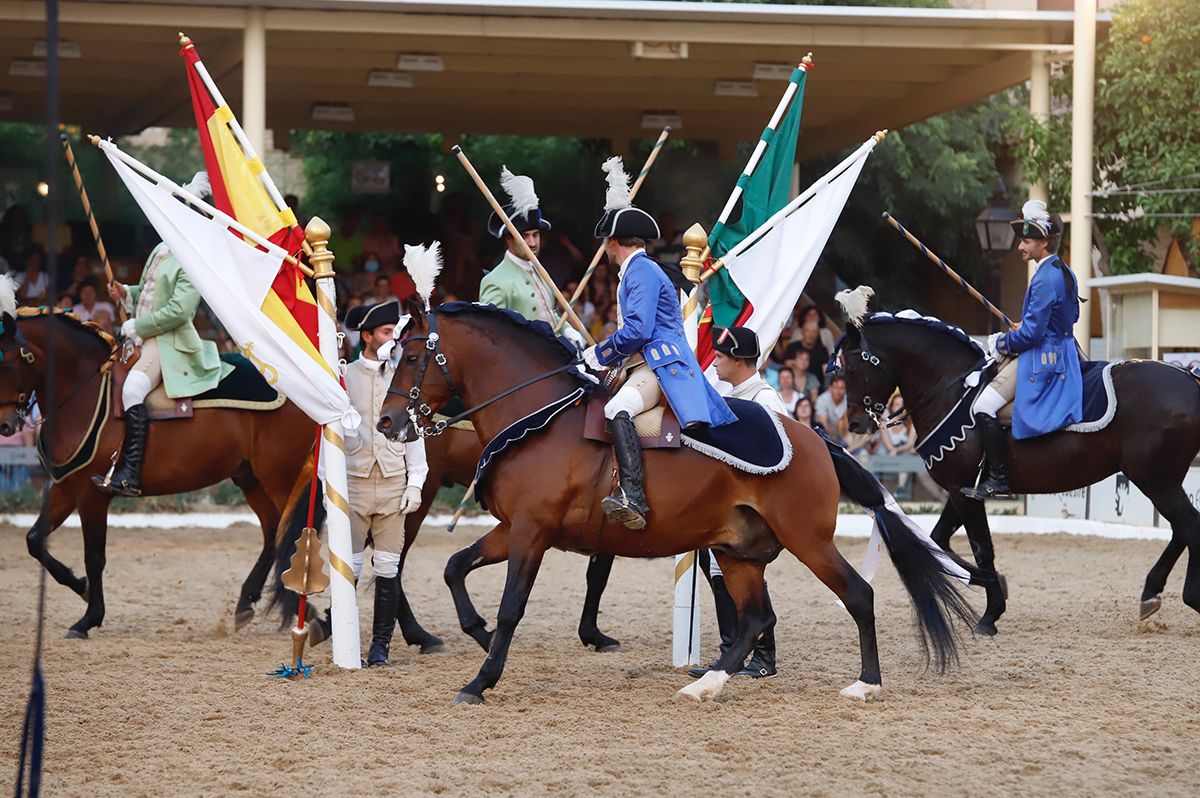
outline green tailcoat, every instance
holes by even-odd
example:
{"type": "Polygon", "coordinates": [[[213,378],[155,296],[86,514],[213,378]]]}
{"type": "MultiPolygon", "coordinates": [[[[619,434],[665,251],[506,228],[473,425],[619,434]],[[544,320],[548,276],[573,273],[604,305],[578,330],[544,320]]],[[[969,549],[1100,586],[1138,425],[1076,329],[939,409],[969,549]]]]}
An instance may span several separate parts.
{"type": "Polygon", "coordinates": [[[543,320],[553,325],[558,321],[552,310],[554,300],[552,292],[541,283],[540,279],[528,271],[507,252],[504,258],[483,279],[480,286],[480,302],[510,309],[531,320],[543,320]]]}

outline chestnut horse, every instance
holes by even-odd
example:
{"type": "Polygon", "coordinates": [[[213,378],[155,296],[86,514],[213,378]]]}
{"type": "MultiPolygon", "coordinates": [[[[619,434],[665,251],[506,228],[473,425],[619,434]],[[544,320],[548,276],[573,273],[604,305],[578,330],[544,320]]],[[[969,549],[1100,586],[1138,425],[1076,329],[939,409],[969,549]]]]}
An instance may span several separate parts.
{"type": "MultiPolygon", "coordinates": [[[[143,495],[164,495],[197,490],[231,478],[243,492],[262,525],[263,549],[242,587],[234,613],[238,628],[251,621],[272,563],[279,522],[304,489],[303,473],[315,439],[316,425],[291,402],[274,410],[196,409],[193,418],[151,421],[143,477],[143,495]]],[[[41,434],[42,455],[52,464],[72,462],[102,409],[109,412],[101,387],[109,385],[105,372],[113,357],[112,338],[66,313],[24,311],[16,316],[0,313],[0,434],[10,435],[27,419],[35,395],[45,421],[41,434]]],[[[68,630],[67,638],[84,638],[105,619],[103,581],[108,510],[112,497],[95,489],[90,476],[104,473],[110,465],[109,455],[121,448],[124,424],[120,419],[108,417],[94,445],[94,458],[51,486],[35,523],[27,535],[28,550],[59,583],[67,586],[87,602],[86,613],[68,630]],[[77,509],[82,526],[86,578],[80,578],[48,552],[47,537],[77,509]]]]}
{"type": "MultiPolygon", "coordinates": [[[[1105,429],[1086,433],[1062,431],[1030,439],[1010,442],[1008,455],[1011,487],[1018,493],[1052,493],[1081,489],[1122,470],[1171,524],[1173,538],[1148,575],[1140,603],[1143,619],[1158,609],[1168,573],[1185,548],[1190,552],[1183,594],[1184,603],[1200,612],[1200,515],[1181,485],[1200,447],[1200,385],[1195,377],[1180,369],[1155,361],[1134,361],[1115,366],[1112,378],[1118,403],[1115,415],[1105,429]]],[[[842,372],[846,379],[850,431],[859,433],[877,430],[881,404],[899,388],[920,441],[939,425],[963,394],[963,381],[983,360],[983,350],[960,333],[934,320],[876,314],[849,324],[841,349],[842,372]]],[[[982,457],[982,446],[973,429],[929,469],[933,478],[949,492],[949,501],[932,535],[943,548],[960,524],[964,525],[977,563],[984,576],[988,602],[976,631],[996,635],[995,621],[1005,612],[1006,595],[995,568],[994,550],[983,502],[962,495],[960,489],[975,483],[982,457]]]]}
{"type": "MultiPolygon", "coordinates": [[[[788,419],[782,422],[793,453],[789,466],[769,476],[752,476],[688,448],[646,451],[646,489],[651,509],[647,528],[636,532],[606,523],[599,501],[609,492],[612,472],[611,448],[583,439],[584,407],[577,403],[494,459],[479,492],[499,522],[487,535],[452,558],[446,569],[463,627],[484,626],[465,589],[464,577],[477,567],[508,560],[508,574],[494,632],[485,633],[489,653],[477,677],[458,693],[455,701],[478,704],[501,677],[510,644],[546,550],[552,547],[588,554],[600,552],[629,557],[663,557],[703,548],[715,549],[739,615],[738,639],[711,672],[679,692],[696,700],[714,697],[747,657],[755,639],[776,620],[764,591],[763,570],[786,547],[842,600],[858,627],[861,656],[860,678],[841,693],[848,698],[871,699],[881,690],[872,589],[840,555],[833,541],[840,491],[877,509],[889,552],[912,598],[921,639],[942,668],[957,657],[952,617],[969,622],[973,615],[938,557],[899,517],[884,509],[879,483],[841,449],[830,447],[812,430],[788,419]]],[[[437,435],[445,426],[432,424],[432,415],[457,394],[468,407],[480,441],[490,441],[512,423],[591,384],[579,372],[574,349],[539,322],[531,323],[508,311],[466,303],[449,303],[414,319],[415,328],[403,342],[400,362],[380,414],[379,429],[397,437],[413,419],[424,435],[437,435]]]]}

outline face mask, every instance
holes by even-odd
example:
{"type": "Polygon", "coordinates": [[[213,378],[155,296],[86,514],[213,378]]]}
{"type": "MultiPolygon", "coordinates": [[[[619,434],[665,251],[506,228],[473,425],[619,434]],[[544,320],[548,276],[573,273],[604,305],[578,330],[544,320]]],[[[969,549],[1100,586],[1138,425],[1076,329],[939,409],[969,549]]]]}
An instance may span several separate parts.
{"type": "Polygon", "coordinates": [[[366,272],[371,273],[377,272],[380,266],[379,262],[374,260],[369,260],[364,265],[366,272]]]}

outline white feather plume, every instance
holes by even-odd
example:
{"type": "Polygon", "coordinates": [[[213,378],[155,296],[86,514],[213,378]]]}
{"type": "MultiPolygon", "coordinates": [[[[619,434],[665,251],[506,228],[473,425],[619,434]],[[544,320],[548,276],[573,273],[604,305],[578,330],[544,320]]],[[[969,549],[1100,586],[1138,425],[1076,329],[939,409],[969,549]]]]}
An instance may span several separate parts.
{"type": "Polygon", "coordinates": [[[607,174],[607,184],[605,211],[625,208],[631,206],[630,191],[630,177],[625,170],[622,158],[618,156],[613,156],[606,160],[602,166],[602,170],[607,174]]]}
{"type": "Polygon", "coordinates": [[[442,268],[442,260],[440,250],[440,242],[435,241],[427,248],[422,245],[405,245],[404,264],[419,296],[423,299],[426,309],[430,309],[430,298],[434,289],[435,281],[442,268]]]}
{"type": "Polygon", "coordinates": [[[1040,200],[1030,200],[1025,203],[1022,208],[1022,216],[1024,220],[1038,227],[1044,235],[1049,235],[1051,224],[1050,216],[1045,202],[1040,200]]]}
{"type": "Polygon", "coordinates": [[[847,320],[856,327],[861,327],[867,314],[869,301],[875,292],[870,286],[862,285],[853,290],[847,289],[836,293],[835,299],[841,307],[847,320]]]}
{"type": "Polygon", "coordinates": [[[502,166],[500,179],[502,188],[508,195],[515,209],[515,216],[524,216],[539,207],[539,199],[535,192],[534,182],[527,176],[513,174],[506,166],[502,166]]]}
{"type": "Polygon", "coordinates": [[[16,298],[16,282],[10,274],[0,274],[0,314],[7,314],[15,317],[17,305],[16,298]]]}

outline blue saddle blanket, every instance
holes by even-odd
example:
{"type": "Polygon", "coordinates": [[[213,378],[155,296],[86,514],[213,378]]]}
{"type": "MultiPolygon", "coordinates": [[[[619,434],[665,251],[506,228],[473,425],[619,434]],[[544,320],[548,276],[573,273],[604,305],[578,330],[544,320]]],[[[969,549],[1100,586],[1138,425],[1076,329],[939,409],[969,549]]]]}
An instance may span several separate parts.
{"type": "Polygon", "coordinates": [[[697,427],[682,430],[682,444],[748,473],[763,475],[775,473],[787,467],[792,457],[792,448],[778,416],[754,402],[727,397],[726,401],[737,419],[736,423],[714,427],[697,427]]]}
{"type": "MultiPolygon", "coordinates": [[[[1082,361],[1081,366],[1083,389],[1083,417],[1081,421],[1066,427],[1067,432],[1094,432],[1106,428],[1116,414],[1117,400],[1112,379],[1112,370],[1118,363],[1106,361],[1082,361]]],[[[933,430],[917,444],[916,451],[922,457],[926,467],[931,467],[963,442],[976,423],[970,408],[986,383],[981,379],[977,385],[967,388],[953,408],[933,430]]]]}

